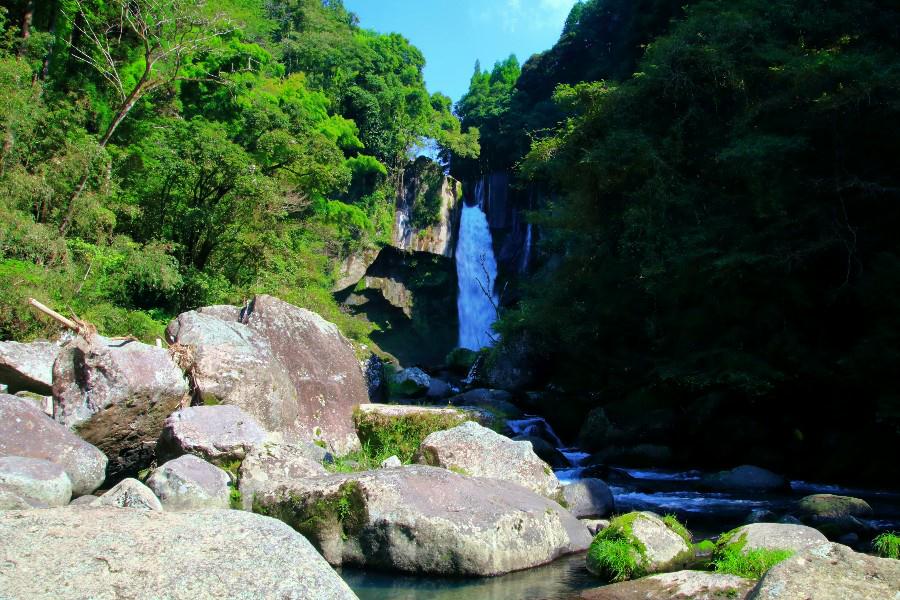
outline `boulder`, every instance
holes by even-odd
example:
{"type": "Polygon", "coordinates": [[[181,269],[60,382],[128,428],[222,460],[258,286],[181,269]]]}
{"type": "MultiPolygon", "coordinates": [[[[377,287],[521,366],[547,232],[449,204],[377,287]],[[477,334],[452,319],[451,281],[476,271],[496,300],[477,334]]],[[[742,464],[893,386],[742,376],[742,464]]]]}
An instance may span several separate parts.
{"type": "Polygon", "coordinates": [[[514,419],[519,418],[522,414],[521,410],[512,403],[512,395],[508,392],[501,390],[496,390],[480,388],[471,390],[453,397],[448,400],[451,405],[458,406],[468,406],[475,407],[489,411],[496,415],[505,419],[514,419]]]}
{"type": "Polygon", "coordinates": [[[310,539],[330,563],[421,574],[472,576],[491,576],[544,564],[562,555],[582,551],[590,542],[590,535],[583,525],[557,504],[511,482],[469,477],[427,466],[414,466],[300,480],[257,496],[256,510],[284,520],[310,539]]]}
{"type": "Polygon", "coordinates": [[[126,508],[161,511],[163,508],[159,500],[151,489],[136,479],[127,478],[123,480],[100,497],[91,502],[91,506],[126,508]]]}
{"type": "Polygon", "coordinates": [[[48,508],[47,504],[21,494],[19,489],[15,486],[11,487],[0,483],[0,511],[7,510],[29,510],[35,508],[48,508]]]}
{"type": "Polygon", "coordinates": [[[559,499],[561,491],[559,482],[549,465],[537,456],[529,442],[516,442],[476,423],[470,421],[450,429],[429,434],[422,443],[416,457],[416,463],[442,467],[476,477],[488,477],[514,482],[549,498],[559,499]]]}
{"type": "Polygon", "coordinates": [[[855,552],[846,546],[834,543],[820,543],[808,547],[771,568],[762,578],[748,596],[748,600],[841,600],[845,599],[862,600],[896,600],[900,591],[900,560],[878,558],[855,552]]]}
{"type": "Polygon", "coordinates": [[[664,520],[651,512],[632,512],[613,519],[608,527],[597,534],[588,550],[587,567],[590,572],[608,581],[620,581],[637,577],[647,574],[668,571],[685,566],[694,556],[689,535],[681,526],[668,519],[664,520]]]}
{"type": "Polygon", "coordinates": [[[402,463],[400,459],[395,454],[381,462],[380,467],[383,468],[398,468],[402,467],[402,463]]]}
{"type": "Polygon", "coordinates": [[[259,295],[243,310],[233,307],[210,307],[182,314],[167,327],[167,334],[173,342],[192,347],[193,364],[191,370],[194,385],[200,400],[205,404],[226,404],[240,407],[253,417],[268,431],[278,432],[303,440],[322,439],[337,452],[346,453],[360,447],[352,422],[352,412],[357,405],[368,403],[368,392],[361,368],[352,347],[335,326],[310,311],[288,304],[270,296],[259,295]]]}
{"type": "Polygon", "coordinates": [[[443,399],[448,397],[454,392],[449,383],[440,379],[432,378],[431,379],[426,395],[431,401],[443,399]]]}
{"type": "Polygon", "coordinates": [[[217,406],[200,406],[184,408],[170,415],[166,420],[156,448],[157,460],[161,463],[184,454],[193,454],[215,464],[221,464],[243,460],[251,450],[265,443],[267,434],[255,419],[236,406],[226,405],[217,406]]]}
{"type": "Polygon", "coordinates": [[[576,518],[597,517],[603,517],[615,511],[615,504],[611,491],[604,481],[594,478],[585,478],[564,486],[563,487],[563,495],[568,509],[576,518]]]}
{"type": "MultiPolygon", "coordinates": [[[[72,500],[68,506],[72,507],[85,506],[89,506],[95,501],[99,499],[99,497],[92,495],[87,495],[85,496],[81,496],[72,500]]],[[[128,481],[127,479],[122,481],[128,481]]]]}
{"type": "Polygon", "coordinates": [[[257,493],[264,490],[271,490],[299,479],[324,476],[328,474],[315,453],[305,444],[269,444],[251,450],[243,461],[239,471],[239,488],[243,509],[251,510],[254,498],[257,493]]]}
{"type": "Polygon", "coordinates": [[[0,587],[4,598],[44,600],[167,598],[173,600],[209,600],[223,598],[246,600],[269,598],[304,600],[351,600],[357,597],[302,536],[276,520],[238,511],[212,511],[177,513],[87,507],[79,510],[63,509],[24,512],[14,511],[0,513],[0,587]]]}
{"type": "Polygon", "coordinates": [[[162,465],[153,472],[147,481],[147,485],[159,499],[166,510],[184,511],[211,508],[229,508],[231,488],[229,486],[230,478],[227,472],[193,455],[184,455],[162,465]]]}
{"type": "Polygon", "coordinates": [[[579,521],[583,523],[588,529],[592,536],[607,528],[610,524],[609,520],[603,519],[598,519],[580,518],[579,521]]]}
{"type": "Polygon", "coordinates": [[[722,471],[716,474],[708,475],[702,479],[702,485],[708,489],[719,490],[741,490],[762,492],[788,488],[789,483],[784,477],[762,468],[745,464],[728,471],[722,471]]]}
{"type": "Polygon", "coordinates": [[[578,446],[588,451],[593,452],[600,450],[606,446],[608,441],[609,435],[613,427],[603,408],[595,408],[589,412],[578,434],[577,441],[578,446]]]}
{"type": "Polygon", "coordinates": [[[24,344],[12,341],[0,343],[0,383],[7,386],[9,393],[15,393],[19,391],[29,391],[46,396],[52,394],[53,365],[60,351],[60,346],[54,343],[43,341],[24,344]]]}
{"type": "Polygon", "coordinates": [[[654,575],[631,581],[622,582],[600,588],[585,591],[578,597],[584,600],[740,600],[744,600],[756,582],[752,580],[732,575],[699,571],[684,570],[671,573],[654,575]]]}
{"type": "Polygon", "coordinates": [[[45,414],[31,402],[14,396],[0,395],[0,456],[20,456],[47,460],[61,466],[66,472],[71,482],[73,495],[78,496],[90,494],[102,484],[106,476],[107,457],[98,449],[80,438],[45,414]]]}
{"type": "Polygon", "coordinates": [[[482,369],[481,377],[489,387],[508,390],[523,390],[533,385],[536,380],[535,373],[531,366],[533,361],[527,340],[504,340],[492,350],[482,369]]]}
{"type": "Polygon", "coordinates": [[[380,357],[373,353],[365,360],[360,363],[363,372],[368,392],[369,402],[380,402],[384,401],[386,396],[385,363],[380,357]]]}
{"type": "Polygon", "coordinates": [[[815,529],[807,526],[777,523],[754,523],[745,525],[724,534],[719,538],[717,545],[721,548],[736,546],[743,552],[756,549],[799,551],[811,546],[827,541],[824,535],[815,529]]]}
{"type": "Polygon", "coordinates": [[[52,396],[45,396],[29,391],[17,391],[14,396],[24,399],[32,404],[45,414],[52,417],[54,408],[52,396]]]}
{"type": "Polygon", "coordinates": [[[27,501],[33,500],[51,507],[66,506],[72,497],[72,485],[64,469],[60,466],[49,461],[35,458],[11,456],[0,457],[0,484],[10,492],[19,496],[27,501]]]}
{"type": "Polygon", "coordinates": [[[798,502],[797,513],[803,523],[814,527],[822,532],[831,539],[870,533],[871,526],[861,519],[871,516],[873,511],[871,506],[864,500],[858,498],[828,494],[815,494],[803,498],[798,502]]]}
{"type": "Polygon", "coordinates": [[[569,460],[555,447],[543,438],[532,436],[517,436],[511,439],[515,441],[524,441],[530,443],[536,455],[553,468],[565,468],[571,466],[569,460]]]}
{"type": "Polygon", "coordinates": [[[425,372],[418,368],[414,367],[400,370],[391,377],[391,391],[393,396],[405,397],[412,398],[425,396],[429,391],[431,384],[431,379],[425,372]]]}
{"type": "Polygon", "coordinates": [[[165,419],[188,399],[188,385],[183,373],[175,363],[167,350],[129,340],[110,340],[96,335],[91,343],[78,336],[63,347],[54,366],[53,392],[55,421],[75,430],[84,439],[98,448],[108,457],[107,474],[113,479],[135,475],[153,461],[155,444],[161,432],[165,419]]]}

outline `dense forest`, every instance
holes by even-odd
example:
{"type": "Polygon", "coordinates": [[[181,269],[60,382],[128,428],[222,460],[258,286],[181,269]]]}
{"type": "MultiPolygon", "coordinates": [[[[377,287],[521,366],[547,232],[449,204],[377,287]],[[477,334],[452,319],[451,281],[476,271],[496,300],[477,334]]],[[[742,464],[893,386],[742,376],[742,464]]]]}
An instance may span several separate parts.
{"type": "Polygon", "coordinates": [[[390,242],[394,207],[410,162],[426,146],[468,190],[484,173],[509,172],[519,196],[540,199],[520,208],[537,231],[537,259],[527,274],[515,275],[496,327],[500,339],[486,365],[514,361],[534,376],[522,388],[542,389],[557,426],[571,437],[590,413],[590,444],[673,448],[674,462],[728,464],[738,460],[845,478],[881,478],[900,442],[900,395],[893,370],[900,359],[900,169],[900,6],[883,0],[696,0],[586,0],[576,3],[555,46],[520,63],[514,55],[486,70],[476,64],[468,93],[457,102],[425,88],[423,54],[400,35],[366,31],[338,0],[47,1],[3,1],[0,22],[0,338],[26,340],[52,335],[51,325],[27,309],[28,296],[76,313],[107,334],[157,338],[174,314],[203,305],[241,302],[256,293],[269,293],[322,314],[355,340],[367,341],[374,325],[342,308],[331,292],[340,259],[390,242]]]}
{"type": "Polygon", "coordinates": [[[110,335],[132,335],[153,340],[177,312],[204,305],[239,302],[264,291],[322,313],[356,340],[364,340],[372,326],[341,311],[330,293],[336,261],[348,254],[390,240],[394,201],[412,152],[425,143],[444,155],[477,156],[478,131],[462,133],[447,96],[427,93],[422,74],[424,56],[399,34],[382,35],[362,29],[340,1],[189,0],[120,2],[62,0],[3,2],[0,16],[0,106],[3,139],[0,167],[0,339],[29,339],[53,333],[29,311],[24,301],[29,295],[74,312],[110,335]]]}
{"type": "Polygon", "coordinates": [[[457,105],[462,123],[482,130],[482,156],[454,164],[461,177],[483,171],[507,170],[516,174],[519,189],[539,189],[545,201],[530,216],[541,232],[542,267],[520,283],[522,300],[507,309],[499,325],[506,351],[523,360],[523,348],[541,381],[565,392],[576,423],[588,408],[605,406],[592,415],[605,429],[620,419],[633,427],[626,441],[676,446],[675,456],[717,461],[746,460],[845,477],[879,478],[890,465],[900,439],[900,404],[894,372],[900,356],[900,254],[896,233],[900,222],[900,6],[880,1],[747,0],[680,2],[665,0],[591,0],[575,5],[557,45],[520,66],[513,57],[484,72],[477,66],[469,92],[457,105]]]}

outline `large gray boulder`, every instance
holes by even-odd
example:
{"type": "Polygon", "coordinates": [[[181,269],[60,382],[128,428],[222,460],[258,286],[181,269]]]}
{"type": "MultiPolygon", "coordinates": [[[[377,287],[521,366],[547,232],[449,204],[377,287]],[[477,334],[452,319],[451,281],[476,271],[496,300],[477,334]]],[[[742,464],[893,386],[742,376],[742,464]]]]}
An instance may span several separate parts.
{"type": "Polygon", "coordinates": [[[192,347],[193,363],[191,370],[194,386],[201,400],[207,404],[217,403],[238,406],[256,419],[266,430],[284,433],[303,440],[322,439],[336,452],[343,453],[359,448],[359,443],[352,421],[354,407],[368,402],[368,393],[365,380],[353,348],[334,325],[312,312],[286,303],[270,296],[259,295],[243,310],[232,307],[210,307],[182,314],[167,327],[167,334],[172,342],[192,347]]]}
{"type": "Polygon", "coordinates": [[[511,482],[463,476],[446,470],[424,465],[298,480],[280,488],[257,495],[255,509],[286,521],[308,537],[331,564],[357,566],[422,574],[491,576],[544,564],[562,555],[584,550],[590,542],[590,535],[585,527],[557,504],[511,482]]]}
{"type": "Polygon", "coordinates": [[[705,488],[716,490],[731,490],[770,491],[788,487],[788,481],[782,476],[765,469],[750,465],[743,465],[728,471],[723,471],[703,477],[702,484],[705,488]]]}
{"type": "Polygon", "coordinates": [[[417,367],[403,369],[392,375],[391,380],[391,388],[392,394],[407,397],[421,397],[427,394],[431,386],[431,377],[417,367]]]}
{"type": "Polygon", "coordinates": [[[817,530],[803,525],[775,523],[752,523],[738,528],[722,535],[719,539],[718,544],[721,548],[733,546],[745,553],[750,550],[760,549],[773,550],[786,550],[799,551],[812,546],[827,542],[827,538],[817,530]]]}
{"type": "Polygon", "coordinates": [[[675,572],[654,575],[631,581],[622,582],[582,592],[579,598],[583,600],[738,600],[743,600],[754,586],[755,581],[732,575],[699,571],[684,570],[675,572]]]}
{"type": "Polygon", "coordinates": [[[108,457],[107,473],[113,479],[135,475],[153,461],[155,444],[162,430],[164,420],[189,398],[187,382],[182,371],[175,363],[167,350],[130,340],[109,340],[96,335],[90,343],[79,336],[63,346],[54,366],[53,394],[54,398],[54,417],[56,421],[76,431],[78,435],[98,448],[108,457]]]}
{"type": "Polygon", "coordinates": [[[193,455],[185,455],[168,462],[156,469],[147,480],[147,485],[160,500],[165,509],[179,511],[213,508],[230,508],[230,477],[225,471],[193,455]]]}
{"type": "Polygon", "coordinates": [[[160,463],[185,454],[193,454],[215,464],[243,460],[246,455],[255,448],[265,443],[267,434],[257,421],[237,406],[221,405],[217,406],[200,406],[184,408],[174,413],[167,418],[156,446],[157,459],[160,463]]]}
{"type": "Polygon", "coordinates": [[[872,515],[874,509],[864,500],[853,497],[828,494],[815,494],[802,498],[797,505],[797,514],[802,522],[819,530],[832,540],[848,534],[867,534],[872,527],[864,519],[872,515]]]}
{"type": "Polygon", "coordinates": [[[100,497],[94,500],[89,504],[92,506],[126,508],[161,511],[163,508],[160,502],[151,489],[136,479],[127,478],[123,480],[100,497]]]}
{"type": "Polygon", "coordinates": [[[0,458],[0,486],[4,486],[8,491],[18,495],[26,500],[31,499],[48,506],[55,507],[68,505],[72,495],[72,487],[71,482],[62,467],[54,463],[40,459],[24,457],[7,456],[0,458]]]}
{"type": "Polygon", "coordinates": [[[106,476],[107,457],[98,449],[80,438],[45,414],[30,401],[14,396],[0,395],[0,456],[18,456],[42,459],[58,464],[65,470],[72,484],[73,496],[89,495],[102,484],[106,476]]]}
{"type": "Polygon", "coordinates": [[[163,598],[174,600],[213,600],[224,598],[247,600],[270,598],[298,600],[351,600],[357,597],[302,536],[276,520],[238,511],[212,511],[177,513],[87,507],[79,510],[64,509],[0,512],[0,595],[11,600],[102,600],[163,598]]]}
{"type": "Polygon", "coordinates": [[[299,479],[324,476],[329,474],[317,458],[316,453],[304,444],[269,444],[252,450],[242,462],[239,473],[239,489],[243,508],[248,511],[252,508],[254,497],[261,491],[272,490],[288,485],[299,479]]]}
{"type": "Polygon", "coordinates": [[[567,485],[563,486],[563,495],[568,509],[576,518],[602,517],[611,513],[616,509],[613,496],[608,486],[604,481],[594,478],[585,478],[567,485]]]}
{"type": "Polygon", "coordinates": [[[809,547],[776,565],[766,572],[747,598],[749,600],[895,600],[900,597],[900,560],[877,558],[856,552],[845,546],[834,543],[821,543],[809,547]]]}
{"type": "Polygon", "coordinates": [[[60,346],[54,343],[43,341],[26,344],[10,341],[0,343],[0,383],[7,386],[9,393],[15,393],[19,391],[29,391],[43,395],[50,395],[52,391],[53,364],[60,351],[60,346]]]}
{"type": "Polygon", "coordinates": [[[416,463],[442,467],[476,477],[488,477],[514,482],[549,498],[560,499],[561,486],[550,466],[536,455],[530,442],[514,441],[474,422],[469,421],[451,429],[432,433],[422,442],[416,459],[416,463]]]}

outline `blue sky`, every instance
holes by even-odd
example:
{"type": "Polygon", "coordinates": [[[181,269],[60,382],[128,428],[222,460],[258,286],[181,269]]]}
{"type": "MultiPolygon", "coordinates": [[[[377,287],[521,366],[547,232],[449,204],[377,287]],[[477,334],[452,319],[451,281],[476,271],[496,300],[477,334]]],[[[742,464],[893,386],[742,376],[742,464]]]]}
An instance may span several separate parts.
{"type": "Polygon", "coordinates": [[[557,41],[568,13],[577,0],[344,0],[345,7],[359,15],[362,28],[401,33],[423,52],[427,61],[425,78],[430,92],[440,91],[457,101],[467,89],[477,58],[486,69],[514,52],[522,64],[532,54],[548,49],[557,41]]]}

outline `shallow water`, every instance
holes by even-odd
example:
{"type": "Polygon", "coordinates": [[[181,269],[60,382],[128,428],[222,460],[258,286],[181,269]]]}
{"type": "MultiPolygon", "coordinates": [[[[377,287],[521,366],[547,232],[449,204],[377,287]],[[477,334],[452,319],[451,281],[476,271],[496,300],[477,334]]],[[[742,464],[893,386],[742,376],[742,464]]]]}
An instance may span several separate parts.
{"type": "Polygon", "coordinates": [[[580,591],[602,585],[586,571],[584,554],[576,554],[562,558],[548,565],[492,578],[455,578],[420,577],[372,572],[356,569],[345,568],[338,571],[361,600],[569,600],[576,598],[580,591]]]}

